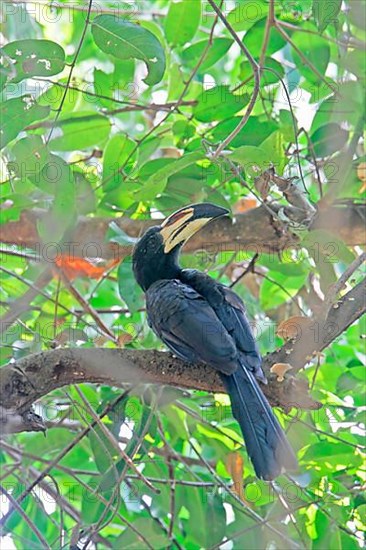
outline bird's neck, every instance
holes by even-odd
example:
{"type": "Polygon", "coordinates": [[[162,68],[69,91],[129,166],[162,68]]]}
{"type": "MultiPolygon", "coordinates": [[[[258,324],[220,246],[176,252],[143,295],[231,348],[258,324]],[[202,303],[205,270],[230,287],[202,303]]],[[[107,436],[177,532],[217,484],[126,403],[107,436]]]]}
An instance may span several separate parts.
{"type": "Polygon", "coordinates": [[[178,263],[178,254],[162,254],[155,257],[149,262],[144,262],[140,269],[137,277],[136,277],[139,284],[145,292],[146,292],[151,285],[157,281],[165,279],[175,279],[179,277],[182,270],[178,263]]]}

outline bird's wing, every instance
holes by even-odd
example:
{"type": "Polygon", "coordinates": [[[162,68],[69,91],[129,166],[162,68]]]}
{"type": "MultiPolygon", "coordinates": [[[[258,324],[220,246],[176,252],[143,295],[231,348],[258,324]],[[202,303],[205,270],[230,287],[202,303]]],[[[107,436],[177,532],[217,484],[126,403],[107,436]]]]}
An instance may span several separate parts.
{"type": "Polygon", "coordinates": [[[177,280],[164,280],[154,284],[149,288],[146,294],[146,300],[149,322],[154,331],[165,344],[179,357],[189,362],[202,361],[214,367],[223,373],[230,374],[234,372],[238,366],[237,359],[237,351],[233,340],[206,300],[192,288],[177,280]]]}
{"type": "Polygon", "coordinates": [[[255,376],[264,382],[267,382],[260,366],[262,362],[258,347],[256,343],[252,328],[247,318],[245,306],[240,297],[226,286],[221,285],[221,289],[225,300],[225,319],[224,323],[229,333],[233,338],[238,349],[241,353],[239,354],[245,366],[254,372],[255,376]]]}

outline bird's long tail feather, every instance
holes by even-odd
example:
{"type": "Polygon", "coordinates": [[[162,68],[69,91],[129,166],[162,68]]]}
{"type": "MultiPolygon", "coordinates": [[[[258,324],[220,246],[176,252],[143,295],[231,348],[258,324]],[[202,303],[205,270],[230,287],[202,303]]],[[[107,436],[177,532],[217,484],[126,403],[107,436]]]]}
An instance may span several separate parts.
{"type": "Polygon", "coordinates": [[[272,480],[286,470],[292,470],[297,468],[297,461],[293,451],[278,421],[252,372],[241,365],[233,375],[221,375],[231,399],[232,412],[241,427],[248,454],[253,464],[257,477],[267,480],[272,480]]]}

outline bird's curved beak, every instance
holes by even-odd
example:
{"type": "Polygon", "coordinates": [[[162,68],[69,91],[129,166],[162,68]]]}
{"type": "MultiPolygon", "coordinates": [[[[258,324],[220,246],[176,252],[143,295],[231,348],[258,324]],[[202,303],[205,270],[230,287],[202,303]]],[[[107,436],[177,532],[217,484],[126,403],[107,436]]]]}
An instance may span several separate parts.
{"type": "Polygon", "coordinates": [[[193,235],[213,219],[230,214],[228,209],[209,203],[202,203],[190,205],[179,210],[170,215],[161,225],[160,232],[163,238],[164,248],[164,253],[169,253],[173,248],[179,244],[183,244],[193,235]]]}

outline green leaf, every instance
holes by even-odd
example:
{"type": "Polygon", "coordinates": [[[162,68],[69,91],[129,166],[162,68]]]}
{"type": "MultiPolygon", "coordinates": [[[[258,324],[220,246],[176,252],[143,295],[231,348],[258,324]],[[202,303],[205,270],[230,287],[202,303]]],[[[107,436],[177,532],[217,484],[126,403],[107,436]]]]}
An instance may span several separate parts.
{"type": "Polygon", "coordinates": [[[201,17],[201,0],[175,0],[171,0],[169,4],[169,8],[165,23],[165,34],[168,42],[174,46],[181,46],[192,40],[198,28],[201,17]]]}
{"type": "Polygon", "coordinates": [[[346,444],[339,442],[335,443],[327,441],[321,441],[310,446],[306,451],[303,458],[305,460],[317,463],[327,472],[329,472],[329,467],[339,466],[339,468],[352,465],[352,468],[362,464],[362,457],[356,454],[353,448],[346,444]]]}
{"type": "MultiPolygon", "coordinates": [[[[62,113],[63,117],[67,113],[73,112],[75,108],[76,98],[76,94],[74,89],[70,88],[66,89],[67,78],[59,78],[58,83],[45,88],[38,98],[38,104],[42,106],[46,106],[51,108],[53,110],[58,107],[59,107],[61,99],[65,93],[65,98],[62,109],[62,113]]],[[[95,98],[85,93],[85,97],[87,101],[96,101],[95,98]]]]}
{"type": "Polygon", "coordinates": [[[366,59],[363,51],[358,50],[349,51],[344,61],[344,66],[361,80],[365,80],[366,70],[366,59]]]}
{"type": "MultiPolygon", "coordinates": [[[[100,96],[109,97],[113,98],[116,84],[115,77],[114,73],[107,73],[100,69],[94,68],[93,77],[94,93],[100,96]]],[[[98,104],[109,109],[114,109],[117,104],[113,101],[102,98],[98,98],[98,104]]]]}
{"type": "Polygon", "coordinates": [[[186,413],[177,407],[173,406],[169,406],[164,409],[165,416],[165,420],[167,428],[171,434],[171,443],[175,442],[180,438],[183,442],[189,437],[189,433],[187,429],[186,417],[186,413]]]}
{"type": "MultiPolygon", "coordinates": [[[[284,70],[283,65],[276,60],[271,57],[266,57],[264,62],[263,71],[261,82],[262,85],[268,85],[273,84],[279,82],[279,78],[283,78],[285,74],[284,70]]],[[[251,65],[248,60],[244,60],[240,66],[240,80],[245,81],[253,77],[253,69],[251,65]]]]}
{"type": "Polygon", "coordinates": [[[365,30],[366,28],[366,10],[364,2],[360,2],[359,0],[350,0],[347,6],[348,10],[349,21],[358,28],[365,30]]]}
{"type": "MultiPolygon", "coordinates": [[[[207,52],[204,61],[199,65],[198,73],[204,72],[218,62],[219,60],[224,59],[228,51],[233,44],[233,40],[229,38],[223,38],[217,37],[207,52]]],[[[201,40],[184,49],[180,55],[183,63],[191,67],[195,65],[201,57],[208,45],[208,40],[201,40]]]]}
{"type": "Polygon", "coordinates": [[[48,116],[50,109],[48,106],[41,106],[37,104],[31,96],[26,96],[10,99],[2,103],[0,107],[0,118],[1,122],[0,135],[0,150],[12,140],[27,126],[38,120],[42,120],[48,116]]]}
{"type": "MultiPolygon", "coordinates": [[[[190,202],[198,202],[204,198],[205,194],[203,189],[205,182],[200,179],[195,179],[188,176],[177,174],[175,177],[170,179],[164,191],[165,205],[160,211],[165,211],[174,210],[177,205],[173,203],[179,200],[179,207],[190,202]],[[166,200],[172,203],[170,208],[166,203],[166,200]]],[[[162,204],[160,200],[158,204],[162,204]]],[[[209,191],[211,191],[210,187],[209,191]]]]}
{"type": "Polygon", "coordinates": [[[189,153],[180,158],[175,160],[164,166],[153,174],[149,178],[141,189],[137,190],[134,194],[135,200],[151,200],[164,191],[169,177],[180,171],[184,168],[191,165],[204,158],[204,153],[201,151],[194,151],[196,152],[189,153]]]}
{"type": "Polygon", "coordinates": [[[44,242],[59,242],[63,235],[76,219],[75,190],[75,182],[74,175],[69,165],[61,158],[55,155],[50,155],[50,159],[46,166],[47,168],[47,176],[54,186],[55,198],[51,209],[47,214],[38,224],[38,230],[41,237],[44,242]]]}
{"type": "Polygon", "coordinates": [[[134,520],[134,527],[136,531],[129,528],[126,528],[121,535],[114,539],[114,548],[118,548],[126,550],[146,550],[150,548],[161,549],[169,547],[169,541],[166,530],[159,526],[159,522],[155,522],[148,518],[139,517],[134,520]],[[140,532],[148,542],[148,544],[144,542],[138,534],[140,532]]]}
{"type": "MultiPolygon", "coordinates": [[[[265,531],[259,528],[256,520],[248,515],[240,514],[235,515],[236,520],[228,525],[226,529],[226,537],[233,541],[233,550],[241,550],[245,549],[256,550],[260,550],[266,547],[266,536],[265,531]]],[[[255,495],[266,493],[259,488],[258,488],[256,483],[255,491],[255,495]]],[[[283,543],[283,539],[281,538],[275,548],[280,548],[283,543]]],[[[230,499],[234,505],[235,500],[231,499],[230,499]]],[[[271,539],[274,540],[274,535],[271,535],[271,539]]],[[[255,505],[257,505],[256,500],[255,501],[255,505]]],[[[287,548],[291,548],[288,545],[287,548]]]]}
{"type": "Polygon", "coordinates": [[[97,521],[102,515],[105,511],[105,505],[98,497],[98,495],[92,493],[92,489],[95,489],[95,480],[99,478],[94,477],[87,483],[91,489],[89,492],[85,488],[83,492],[83,497],[81,503],[81,520],[86,524],[92,524],[97,521]]]}
{"type": "Polygon", "coordinates": [[[19,82],[26,78],[30,78],[34,76],[38,76],[49,77],[59,73],[65,68],[65,53],[62,47],[58,44],[49,40],[40,40],[26,39],[8,43],[3,47],[3,51],[13,62],[12,66],[16,73],[11,79],[14,82],[19,82]]]}
{"type": "Polygon", "coordinates": [[[313,230],[304,236],[302,243],[309,251],[317,262],[317,257],[318,251],[322,252],[327,258],[330,263],[335,263],[342,262],[349,265],[355,258],[354,254],[346,245],[343,241],[330,232],[323,230],[313,230]]]}
{"type": "Polygon", "coordinates": [[[60,117],[56,126],[62,130],[62,136],[55,137],[50,141],[50,146],[53,150],[60,151],[67,151],[82,150],[103,143],[108,137],[110,132],[111,124],[110,120],[106,117],[100,114],[91,111],[68,114],[64,117],[60,117]]]}
{"type": "Polygon", "coordinates": [[[49,159],[49,152],[41,137],[37,135],[31,135],[16,142],[12,150],[16,160],[11,163],[11,167],[20,178],[24,179],[29,176],[34,177],[38,175],[49,159]]]}
{"type": "Polygon", "coordinates": [[[289,110],[281,109],[279,113],[280,130],[283,136],[286,141],[292,141],[294,138],[294,122],[296,126],[297,124],[296,118],[294,121],[291,112],[289,110]]]}
{"type": "Polygon", "coordinates": [[[114,459],[118,458],[116,450],[99,426],[95,426],[88,434],[88,438],[90,443],[94,458],[96,467],[98,468],[99,472],[103,473],[111,467],[113,467],[114,459]]]}
{"type": "Polygon", "coordinates": [[[242,93],[235,95],[230,92],[230,87],[227,85],[220,85],[203,91],[198,99],[198,104],[194,107],[193,112],[196,119],[202,122],[208,122],[227,118],[233,115],[242,109],[249,102],[249,96],[242,93]]]}
{"type": "Polygon", "coordinates": [[[149,159],[159,146],[161,142],[161,138],[158,136],[154,136],[145,140],[139,145],[138,152],[138,166],[141,168],[149,159]]]}
{"type": "Polygon", "coordinates": [[[142,60],[147,65],[148,75],[144,80],[147,85],[151,86],[161,81],[165,71],[165,53],[159,41],[154,34],[141,26],[116,17],[111,15],[100,15],[93,20],[92,27],[92,31],[93,37],[98,47],[106,53],[123,60],[132,59],[130,58],[142,60]]]}
{"type": "Polygon", "coordinates": [[[261,148],[264,152],[265,157],[271,159],[271,163],[275,166],[277,173],[282,173],[285,167],[288,162],[288,160],[285,154],[285,145],[282,133],[279,131],[274,132],[261,143],[261,148]]]}
{"type": "Polygon", "coordinates": [[[243,146],[238,148],[230,155],[230,159],[239,163],[243,167],[245,174],[254,177],[258,176],[260,172],[262,172],[269,167],[273,159],[261,147],[249,146],[243,146]]]}
{"type": "MultiPolygon", "coordinates": [[[[197,430],[198,434],[202,434],[205,438],[200,438],[203,442],[206,438],[206,441],[212,446],[212,450],[216,449],[215,450],[221,454],[227,452],[227,449],[234,451],[236,445],[231,436],[234,435],[235,437],[235,432],[226,428],[221,427],[219,433],[215,428],[208,425],[197,424],[197,430]],[[226,437],[225,432],[229,432],[226,437]]],[[[220,409],[218,416],[220,421],[220,413],[222,416],[222,410],[220,409]]],[[[211,415],[215,414],[215,411],[209,413],[210,418],[211,420],[211,415]]]]}
{"type": "Polygon", "coordinates": [[[161,158],[156,158],[147,161],[141,169],[139,173],[139,179],[143,184],[152,176],[158,171],[159,171],[165,167],[176,162],[176,159],[169,157],[159,157],[161,158]]]}
{"type": "MultiPolygon", "coordinates": [[[[236,137],[232,140],[231,145],[233,147],[238,147],[246,145],[251,146],[258,146],[278,128],[278,124],[273,120],[261,120],[261,117],[251,116],[245,126],[240,131],[236,137]]],[[[235,127],[237,126],[240,121],[240,117],[233,117],[220,123],[212,130],[212,137],[214,141],[220,141],[226,138],[235,127]]]]}
{"type": "Polygon", "coordinates": [[[118,84],[121,89],[127,89],[127,97],[130,97],[129,92],[131,84],[134,80],[136,65],[135,59],[131,58],[132,59],[122,60],[115,58],[114,61],[113,84],[118,84]]]}
{"type": "Polygon", "coordinates": [[[10,80],[14,75],[14,71],[12,70],[12,66],[11,59],[8,60],[8,59],[4,57],[2,62],[0,66],[0,91],[1,93],[3,89],[8,80],[10,80]]]}
{"type": "Polygon", "coordinates": [[[4,196],[2,198],[2,206],[1,210],[0,223],[4,224],[10,221],[14,221],[18,220],[22,211],[29,208],[34,204],[32,202],[27,196],[20,194],[15,193],[10,195],[4,196]]]}
{"type": "Polygon", "coordinates": [[[106,191],[111,191],[123,183],[123,175],[119,170],[124,166],[124,171],[129,172],[129,171],[136,161],[137,156],[136,143],[126,135],[121,134],[117,134],[110,139],[107,144],[104,152],[103,169],[103,186],[106,191]]]}
{"type": "MultiPolygon", "coordinates": [[[[253,24],[244,37],[243,42],[250,52],[253,57],[259,58],[261,51],[267,21],[266,17],[253,24]]],[[[270,32],[270,36],[267,49],[266,50],[266,55],[269,56],[281,49],[286,45],[286,40],[280,35],[276,29],[272,27],[270,32]]]]}
{"type": "MultiPolygon", "coordinates": [[[[314,540],[312,548],[315,550],[319,550],[323,549],[326,544],[327,539],[329,542],[329,535],[332,530],[329,518],[321,510],[317,510],[315,516],[315,521],[313,527],[313,540],[314,540]]],[[[337,549],[332,546],[332,550],[336,550],[337,549]]]]}
{"type": "Polygon", "coordinates": [[[225,535],[226,521],[226,514],[221,497],[217,494],[213,494],[201,488],[194,488],[187,490],[184,500],[184,506],[189,510],[189,519],[187,523],[187,539],[200,548],[211,548],[219,545],[225,535]]]}
{"type": "Polygon", "coordinates": [[[312,12],[318,28],[319,32],[322,33],[331,23],[336,24],[338,20],[338,16],[342,5],[342,0],[313,0],[312,12]]]}
{"type": "Polygon", "coordinates": [[[265,57],[263,71],[262,82],[264,85],[268,85],[273,84],[279,82],[279,78],[284,78],[285,72],[283,65],[275,59],[271,57],[265,57]],[[271,70],[265,70],[269,68],[271,70]]]}
{"type": "Polygon", "coordinates": [[[260,302],[262,307],[266,310],[274,308],[290,300],[305,283],[308,275],[306,272],[298,276],[295,268],[295,276],[292,275],[292,268],[289,263],[287,266],[287,271],[286,275],[280,274],[279,272],[271,271],[267,274],[268,279],[265,279],[261,285],[260,290],[260,302]]]}
{"type": "MultiPolygon", "coordinates": [[[[333,538],[336,534],[339,539],[339,546],[340,550],[359,550],[360,548],[360,537],[356,538],[356,535],[352,535],[342,531],[342,530],[339,529],[334,533],[333,538]]],[[[330,547],[334,547],[331,539],[330,543],[330,547]]]]}
{"type": "Polygon", "coordinates": [[[131,313],[136,312],[143,304],[143,295],[142,291],[135,280],[132,270],[132,257],[128,256],[119,265],[117,274],[119,294],[122,299],[126,304],[131,313]]]}
{"type": "Polygon", "coordinates": [[[302,241],[303,246],[307,249],[310,255],[313,259],[320,276],[320,285],[323,293],[326,293],[331,285],[338,279],[333,266],[341,261],[347,264],[354,260],[354,255],[340,238],[339,239],[333,234],[323,230],[313,230],[306,234],[302,241]]]}
{"type": "Polygon", "coordinates": [[[311,130],[313,132],[320,127],[331,122],[342,124],[346,121],[349,125],[356,124],[359,119],[360,115],[365,109],[365,102],[362,83],[357,81],[349,81],[338,85],[337,94],[333,94],[325,100],[321,102],[312,123],[311,130]]]}
{"type": "Polygon", "coordinates": [[[118,226],[116,222],[110,222],[106,237],[109,241],[117,243],[122,246],[130,246],[136,244],[139,238],[133,238],[128,235],[118,226]]]}
{"type": "MultiPolygon", "coordinates": [[[[235,7],[227,16],[228,21],[235,31],[248,31],[253,26],[265,17],[268,13],[268,3],[264,0],[257,0],[254,2],[240,1],[235,3],[235,7]]],[[[261,40],[258,36],[258,43],[261,44],[261,40]]]]}
{"type": "Polygon", "coordinates": [[[316,157],[323,158],[341,150],[346,144],[350,133],[335,123],[328,123],[314,131],[310,137],[316,157]]]}
{"type": "Polygon", "coordinates": [[[314,66],[321,75],[325,75],[330,59],[330,48],[328,43],[325,38],[303,32],[295,32],[292,37],[292,41],[297,48],[303,54],[302,58],[292,46],[291,50],[294,63],[301,74],[310,83],[314,86],[319,86],[319,77],[314,71],[304,60],[303,57],[314,66]]]}
{"type": "Polygon", "coordinates": [[[190,123],[186,120],[178,120],[173,124],[172,129],[174,136],[178,137],[179,138],[179,142],[183,142],[187,140],[195,135],[195,127],[190,123]]]}
{"type": "Polygon", "coordinates": [[[76,187],[75,188],[75,201],[77,209],[78,214],[85,215],[89,213],[95,212],[96,206],[96,195],[91,183],[84,174],[84,172],[79,168],[74,167],[74,175],[76,187]]]}

